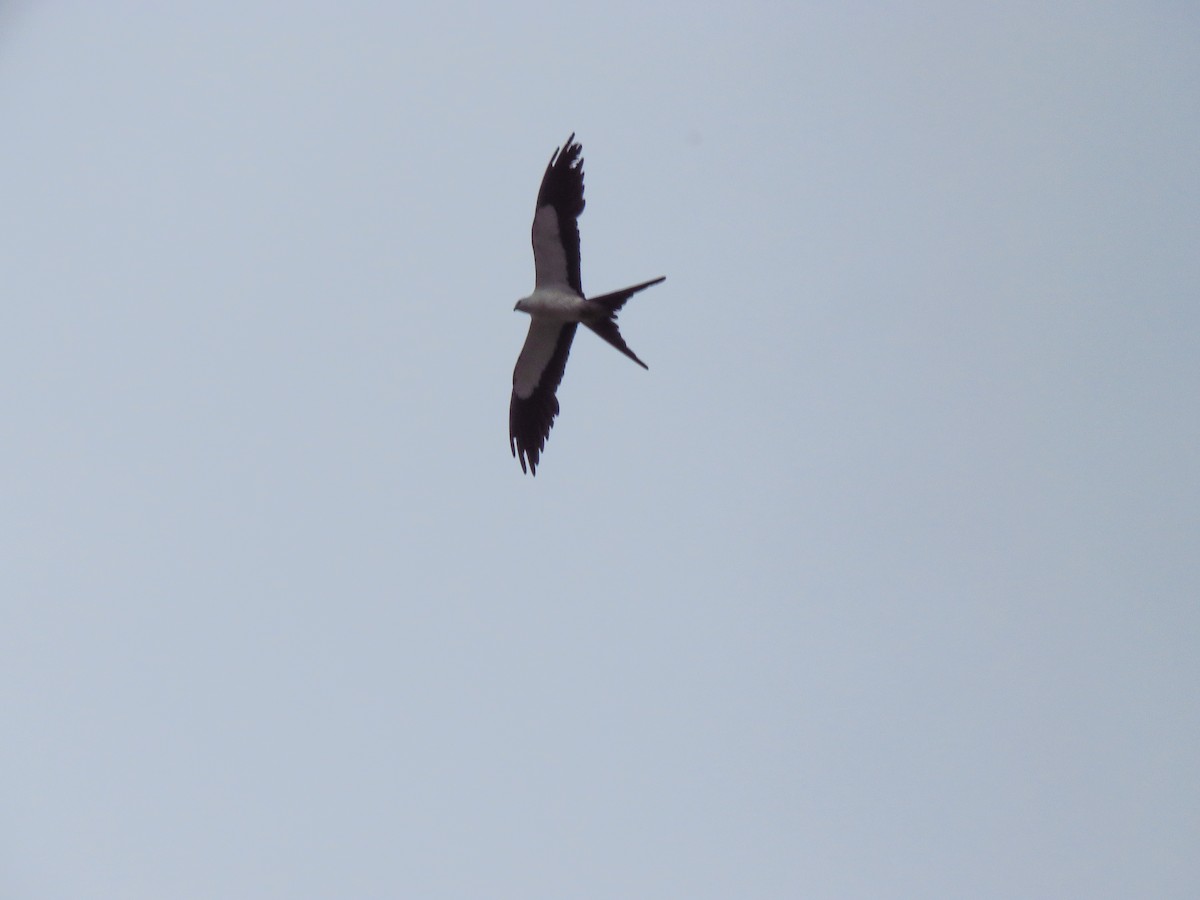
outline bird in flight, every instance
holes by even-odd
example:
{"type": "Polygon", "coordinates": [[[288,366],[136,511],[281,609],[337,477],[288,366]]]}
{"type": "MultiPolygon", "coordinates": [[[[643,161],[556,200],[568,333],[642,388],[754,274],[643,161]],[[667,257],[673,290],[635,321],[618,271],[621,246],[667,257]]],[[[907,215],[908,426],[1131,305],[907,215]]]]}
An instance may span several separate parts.
{"type": "Polygon", "coordinates": [[[578,218],[585,206],[582,150],[573,133],[550,159],[538,194],[532,228],[532,239],[535,267],[535,287],[531,294],[517,302],[514,309],[531,315],[528,333],[514,370],[510,410],[510,448],[524,470],[534,474],[559,407],[555,392],[560,384],[577,326],[581,323],[644,368],[648,368],[626,344],[618,329],[616,314],[633,294],[665,280],[665,276],[597,297],[586,298],[581,287],[578,218]]]}

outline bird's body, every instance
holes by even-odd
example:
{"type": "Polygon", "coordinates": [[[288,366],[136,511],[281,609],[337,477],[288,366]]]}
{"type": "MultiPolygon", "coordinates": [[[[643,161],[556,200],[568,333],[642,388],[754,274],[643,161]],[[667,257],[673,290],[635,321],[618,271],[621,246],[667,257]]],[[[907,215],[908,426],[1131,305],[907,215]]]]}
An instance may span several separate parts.
{"type": "Polygon", "coordinates": [[[535,262],[535,288],[530,295],[518,301],[514,309],[531,315],[530,329],[514,370],[510,414],[510,447],[524,469],[534,474],[559,406],[556,394],[578,324],[583,324],[641,366],[647,368],[622,339],[616,321],[617,312],[634,293],[663,281],[662,277],[598,297],[586,298],[581,285],[577,218],[584,208],[581,147],[571,134],[563,148],[555,152],[548,165],[539,192],[532,229],[532,240],[535,262]]]}
{"type": "Polygon", "coordinates": [[[564,289],[558,285],[551,285],[542,288],[538,288],[530,295],[517,302],[513,310],[525,312],[535,317],[562,322],[580,322],[590,317],[596,317],[597,306],[569,289],[564,289]]]}

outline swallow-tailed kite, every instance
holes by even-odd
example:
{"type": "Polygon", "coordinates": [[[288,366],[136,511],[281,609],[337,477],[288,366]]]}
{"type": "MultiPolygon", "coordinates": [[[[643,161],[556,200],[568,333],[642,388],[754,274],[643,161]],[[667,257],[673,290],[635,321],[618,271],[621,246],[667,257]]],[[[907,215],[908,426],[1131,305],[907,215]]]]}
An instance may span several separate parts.
{"type": "Polygon", "coordinates": [[[514,370],[510,412],[510,448],[524,470],[534,474],[559,407],[555,393],[561,381],[577,326],[580,322],[642,367],[648,368],[627,346],[618,329],[616,314],[633,294],[663,281],[665,276],[598,297],[584,298],[580,273],[580,243],[577,219],[585,207],[581,147],[571,134],[563,148],[556,149],[546,169],[537,198],[532,233],[536,285],[531,295],[518,301],[514,309],[531,315],[529,331],[514,370]]]}

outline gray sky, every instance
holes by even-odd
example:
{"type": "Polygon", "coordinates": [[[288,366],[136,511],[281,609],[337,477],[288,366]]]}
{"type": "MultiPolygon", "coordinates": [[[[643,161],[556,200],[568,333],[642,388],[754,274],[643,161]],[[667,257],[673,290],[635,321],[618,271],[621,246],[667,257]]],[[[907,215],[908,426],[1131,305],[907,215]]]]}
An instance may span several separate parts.
{"type": "Polygon", "coordinates": [[[2,278],[0,496],[0,895],[15,898],[574,898],[1187,897],[1200,892],[1200,351],[1199,15],[1188,3],[910,5],[451,3],[415,14],[398,5],[241,2],[7,4],[0,14],[0,274],[2,278]],[[622,312],[623,332],[650,372],[581,333],[559,393],[563,408],[535,480],[522,475],[506,441],[511,372],[528,320],[511,306],[532,287],[529,221],[545,161],[573,129],[585,147],[588,207],[581,221],[584,289],[600,292],[666,274],[622,312]]]}

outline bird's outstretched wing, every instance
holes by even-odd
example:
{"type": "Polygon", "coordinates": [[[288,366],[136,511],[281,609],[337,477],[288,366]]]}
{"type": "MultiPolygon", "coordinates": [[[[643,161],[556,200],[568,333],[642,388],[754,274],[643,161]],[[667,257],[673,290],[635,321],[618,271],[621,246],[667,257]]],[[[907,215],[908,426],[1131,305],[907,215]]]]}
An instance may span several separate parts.
{"type": "Polygon", "coordinates": [[[577,220],[585,207],[582,147],[571,134],[563,147],[555,151],[547,167],[538,194],[532,228],[532,241],[535,265],[535,289],[556,285],[565,285],[582,297],[580,266],[580,242],[577,220]]]}
{"type": "Polygon", "coordinates": [[[510,447],[514,456],[518,458],[525,472],[527,459],[530,472],[536,476],[536,467],[559,408],[556,392],[562,378],[577,324],[543,320],[535,318],[531,322],[527,337],[514,370],[513,389],[510,404],[510,447]]]}

